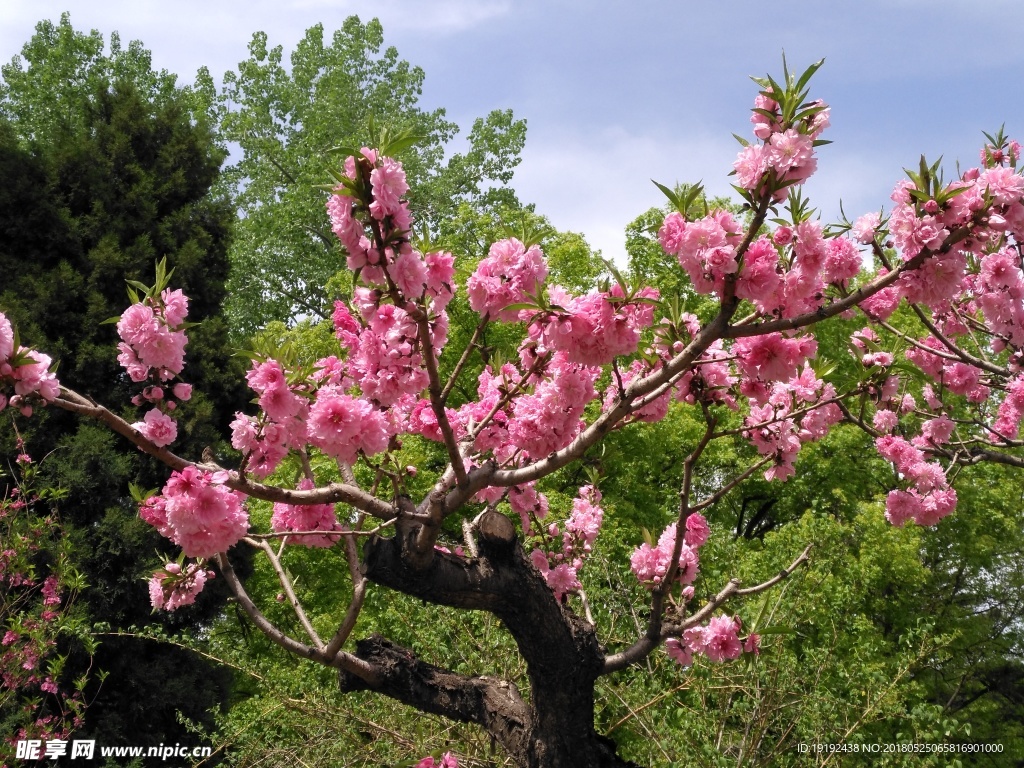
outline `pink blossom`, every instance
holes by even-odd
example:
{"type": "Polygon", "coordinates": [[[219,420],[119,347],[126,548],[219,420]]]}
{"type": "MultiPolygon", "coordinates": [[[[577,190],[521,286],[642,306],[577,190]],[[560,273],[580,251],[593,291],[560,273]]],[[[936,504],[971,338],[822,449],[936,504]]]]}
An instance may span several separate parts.
{"type": "Polygon", "coordinates": [[[744,642],[743,647],[744,653],[751,653],[755,655],[760,655],[760,642],[761,638],[759,634],[755,633],[751,633],[744,642]]]}
{"type": "Polygon", "coordinates": [[[526,301],[528,297],[537,293],[548,272],[542,251],[536,245],[527,249],[518,239],[511,238],[493,243],[486,258],[482,260],[466,283],[470,305],[479,314],[487,313],[504,321],[515,321],[518,317],[518,311],[505,311],[505,306],[526,301]]]}
{"type": "Polygon", "coordinates": [[[873,426],[879,431],[885,433],[890,433],[898,425],[898,415],[891,410],[883,409],[878,409],[875,413],[873,419],[873,426]]]}
{"type": "Polygon", "coordinates": [[[712,662],[721,662],[739,657],[742,651],[742,647],[738,637],[739,625],[738,619],[724,616],[717,616],[710,620],[705,630],[703,651],[712,662]]]}
{"type": "MultiPolygon", "coordinates": [[[[333,504],[290,504],[278,502],[274,504],[271,526],[275,532],[341,531],[345,528],[338,523],[333,504]]],[[[288,543],[311,547],[332,547],[341,537],[334,535],[305,535],[288,538],[288,543]]],[[[311,490],[314,486],[313,481],[305,478],[298,485],[299,490],[311,490]]]]}
{"type": "Polygon", "coordinates": [[[685,544],[695,549],[699,548],[707,541],[710,535],[710,529],[704,516],[699,513],[691,513],[686,519],[685,526],[686,530],[685,537],[685,544]]]}
{"type": "Polygon", "coordinates": [[[693,664],[692,653],[689,647],[683,644],[676,638],[668,638],[665,642],[665,649],[670,658],[671,658],[683,667],[688,667],[693,664]]]}
{"type": "Polygon", "coordinates": [[[137,422],[132,425],[138,431],[150,442],[157,447],[167,446],[177,438],[177,425],[174,420],[158,409],[154,408],[147,412],[142,422],[137,422]]]}
{"type": "Polygon", "coordinates": [[[547,496],[537,492],[534,482],[521,486],[514,486],[509,489],[508,499],[512,510],[520,516],[524,533],[531,530],[533,517],[541,521],[547,516],[549,508],[547,496]]]}
{"type": "Polygon", "coordinates": [[[736,293],[739,297],[752,301],[760,312],[771,312],[778,308],[780,303],[779,290],[782,284],[778,264],[779,260],[778,252],[770,239],[763,235],[752,243],[745,254],[739,278],[736,284],[736,293]]]}
{"type": "Polygon", "coordinates": [[[768,168],[768,157],[763,146],[755,144],[751,144],[742,149],[733,165],[737,178],[737,184],[745,189],[752,190],[757,188],[768,168]]]}
{"type": "Polygon", "coordinates": [[[166,289],[161,294],[161,300],[163,304],[163,315],[167,325],[172,328],[176,328],[182,324],[187,316],[189,298],[180,290],[174,290],[166,289]]]}
{"type": "Polygon", "coordinates": [[[154,610],[162,610],[173,611],[181,607],[193,604],[212,574],[196,563],[189,563],[183,571],[176,563],[168,563],[162,571],[155,572],[148,584],[151,603],[154,610]]]}
{"type": "Polygon", "coordinates": [[[511,443],[524,451],[532,458],[539,459],[568,445],[579,432],[584,408],[596,395],[593,385],[600,369],[572,364],[568,361],[564,352],[554,354],[548,369],[550,378],[546,377],[538,383],[532,395],[523,395],[514,400],[508,432],[511,443]]]}
{"type": "Polygon", "coordinates": [[[10,322],[4,314],[0,311],[0,364],[5,363],[12,355],[14,350],[14,346],[13,342],[14,338],[13,329],[10,322]]]}
{"type": "Polygon", "coordinates": [[[787,380],[797,375],[797,367],[803,363],[805,359],[816,356],[817,343],[811,336],[785,338],[780,332],[738,339],[733,346],[733,353],[738,357],[737,364],[746,376],[752,379],[756,378],[766,382],[787,380]]]}
{"type": "Polygon", "coordinates": [[[152,518],[184,552],[187,556],[207,558],[226,550],[244,536],[248,528],[248,515],[242,505],[243,495],[223,485],[225,478],[188,465],[180,472],[174,472],[164,488],[162,505],[152,502],[146,505],[153,513],[152,518]]]}
{"type": "MultiPolygon", "coordinates": [[[[572,298],[556,287],[551,290],[552,299],[566,310],[555,313],[539,331],[550,348],[563,351],[570,362],[591,366],[608,364],[616,357],[633,353],[637,349],[641,329],[650,326],[653,319],[652,307],[646,303],[624,303],[621,288],[617,285],[608,293],[593,293],[580,297],[572,298]]],[[[659,293],[654,289],[645,289],[639,296],[644,299],[657,299],[659,293]]],[[[539,329],[533,325],[530,335],[535,336],[539,329]]]]}
{"type": "Polygon", "coordinates": [[[684,217],[679,212],[673,212],[667,215],[662,225],[659,229],[658,238],[659,243],[666,253],[672,255],[677,255],[681,246],[681,240],[684,234],[687,225],[684,217]]]}
{"type": "Polygon", "coordinates": [[[857,242],[864,245],[868,245],[874,242],[875,235],[880,223],[880,214],[876,213],[869,213],[859,217],[854,223],[851,230],[851,234],[857,242]]]}
{"type": "Polygon", "coordinates": [[[829,239],[826,244],[826,256],[823,267],[824,273],[824,280],[829,283],[844,285],[860,272],[862,262],[859,251],[849,239],[841,237],[829,239]]]}
{"type": "Polygon", "coordinates": [[[426,285],[427,277],[427,269],[420,255],[414,251],[409,251],[398,255],[389,267],[388,271],[398,288],[406,298],[415,299],[422,297],[426,285]]]}
{"type": "Polygon", "coordinates": [[[367,401],[353,397],[334,387],[326,387],[318,390],[315,402],[310,408],[307,428],[309,441],[329,455],[346,463],[354,464],[360,451],[369,457],[386,450],[389,437],[386,418],[367,401]]]}
{"type": "Polygon", "coordinates": [[[370,207],[371,214],[375,219],[380,220],[397,213],[401,204],[401,197],[409,190],[402,164],[390,158],[385,157],[380,160],[380,165],[371,171],[370,178],[374,202],[370,207]]]}

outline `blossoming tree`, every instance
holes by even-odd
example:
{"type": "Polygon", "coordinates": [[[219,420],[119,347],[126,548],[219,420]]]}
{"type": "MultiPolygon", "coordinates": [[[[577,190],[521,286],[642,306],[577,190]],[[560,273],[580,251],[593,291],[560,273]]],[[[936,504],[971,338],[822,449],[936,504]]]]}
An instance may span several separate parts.
{"type": "Polygon", "coordinates": [[[256,355],[247,378],[257,408],[236,416],[231,439],[242,458],[231,468],[175,455],[175,405],[191,396],[185,363],[188,301],[160,264],[154,286],[132,284],[132,304],[117,321],[122,363],[147,413],[132,424],[89,397],[59,386],[47,355],[21,346],[7,320],[0,315],[0,404],[28,414],[41,403],[95,418],[173,470],[161,493],[139,494],[141,516],[181,549],[182,557],[156,571],[149,586],[154,607],[170,610],[191,603],[210,577],[224,578],[253,623],[283,649],[338,670],[343,690],[374,690],[420,710],[479,725],[521,766],[627,765],[594,726],[594,681],[640,663],[660,646],[684,667],[700,657],[720,663],[759,650],[759,625],[746,626],[724,607],[781,582],[809,556],[806,549],[769,581],[744,587],[736,580],[695,590],[701,548],[711,534],[703,513],[754,474],[785,482],[802,447],[846,419],[869,431],[901,479],[885,503],[891,523],[934,525],[957,505],[949,468],[984,460],[1024,467],[1017,434],[1024,411],[1024,286],[1018,242],[1024,230],[1024,179],[1015,171],[1020,147],[1001,136],[991,137],[981,164],[948,184],[928,164],[897,185],[888,219],[874,213],[827,229],[813,218],[798,189],[815,170],[830,110],[807,95],[816,64],[799,76],[760,80],[752,120],[756,141],[745,144],[733,168],[747,218],[716,209],[695,214],[701,188],[667,193],[676,210],[665,217],[658,240],[715,310],[703,320],[645,287],[621,279],[583,296],[549,284],[543,251],[529,236],[496,241],[465,283],[469,304],[480,320],[466,348],[447,350],[448,305],[457,291],[454,255],[415,242],[398,144],[350,152],[326,206],[356,282],[351,300],[334,304],[337,354],[304,363],[283,355],[256,355]],[[605,512],[595,483],[581,487],[566,519],[552,520],[540,481],[583,457],[612,431],[662,419],[675,401],[700,413],[704,431],[686,456],[675,521],[634,550],[629,566],[649,597],[645,629],[627,646],[606,649],[598,635],[579,577],[597,543],[605,512]],[[425,663],[408,650],[377,634],[351,641],[368,588],[393,589],[431,603],[490,612],[509,630],[527,667],[527,696],[512,681],[465,674],[425,663]],[[351,599],[342,621],[328,628],[306,613],[284,561],[290,547],[338,547],[347,557],[351,599]],[[841,390],[814,371],[815,324],[860,312],[866,324],[850,341],[865,371],[860,381],[841,390]],[[232,549],[252,546],[269,558],[302,636],[272,623],[232,569],[232,549]],[[474,396],[456,407],[453,395],[490,324],[518,324],[522,331],[516,359],[483,367],[474,396]],[[738,437],[752,443],[758,458],[700,498],[693,479],[709,443],[738,437]],[[426,493],[413,498],[410,479],[431,469],[402,463],[402,442],[415,435],[440,445],[446,458],[426,493]],[[905,301],[929,333],[920,339],[888,320],[905,301]],[[274,503],[268,530],[252,530],[247,499],[274,503]],[[275,473],[285,460],[299,462],[303,477],[290,488],[275,473]],[[451,551],[439,544],[440,533],[461,528],[462,544],[451,551]],[[869,256],[881,265],[872,275],[863,272],[869,256]],[[918,390],[909,367],[930,381],[918,390]]]}

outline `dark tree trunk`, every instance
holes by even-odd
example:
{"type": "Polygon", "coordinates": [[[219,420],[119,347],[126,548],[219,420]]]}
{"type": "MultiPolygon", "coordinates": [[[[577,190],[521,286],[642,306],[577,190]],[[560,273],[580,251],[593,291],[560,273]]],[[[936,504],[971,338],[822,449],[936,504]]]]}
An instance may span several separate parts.
{"type": "MultiPolygon", "coordinates": [[[[408,651],[376,635],[358,643],[355,654],[380,669],[381,683],[372,689],[419,709],[481,726],[500,743],[517,765],[526,768],[628,768],[633,765],[617,757],[614,743],[594,730],[594,686],[604,664],[604,655],[592,626],[557,601],[545,581],[525,555],[507,518],[490,512],[478,523],[479,557],[467,559],[436,553],[424,568],[411,567],[424,561],[422,554],[410,558],[409,548],[417,533],[415,524],[399,519],[395,537],[370,539],[364,550],[365,575],[377,584],[438,604],[488,611],[497,616],[513,637],[526,664],[531,691],[526,703],[513,683],[492,678],[463,676],[419,661],[408,651]]],[[[341,673],[343,690],[365,689],[371,687],[351,674],[341,673]]]]}

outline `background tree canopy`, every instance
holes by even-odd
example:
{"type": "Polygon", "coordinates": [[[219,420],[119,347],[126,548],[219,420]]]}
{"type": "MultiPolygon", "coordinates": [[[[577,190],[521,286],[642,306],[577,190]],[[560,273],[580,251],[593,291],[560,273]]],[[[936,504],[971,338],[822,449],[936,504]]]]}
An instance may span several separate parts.
{"type": "Polygon", "coordinates": [[[363,24],[353,16],[326,42],[322,24],[309,29],[290,57],[290,68],[284,64],[282,47],[268,48],[265,33],[255,33],[249,47],[250,58],[224,76],[224,87],[216,97],[221,139],[241,148],[241,159],[225,170],[220,184],[233,195],[240,212],[231,251],[228,314],[235,332],[249,335],[271,320],[322,319],[329,316],[333,297],[323,290],[344,267],[344,256],[325,219],[327,169],[344,158],[330,152],[333,148],[367,144],[382,127],[394,132],[408,131],[422,138],[403,158],[421,222],[437,235],[465,203],[478,212],[497,206],[518,207],[518,200],[508,186],[525,140],[526,122],[514,119],[510,110],[496,111],[475,121],[467,137],[468,150],[445,157],[445,147],[459,131],[440,108],[426,112],[418,104],[425,72],[400,59],[394,47],[383,49],[383,30],[376,20],[363,24]]]}

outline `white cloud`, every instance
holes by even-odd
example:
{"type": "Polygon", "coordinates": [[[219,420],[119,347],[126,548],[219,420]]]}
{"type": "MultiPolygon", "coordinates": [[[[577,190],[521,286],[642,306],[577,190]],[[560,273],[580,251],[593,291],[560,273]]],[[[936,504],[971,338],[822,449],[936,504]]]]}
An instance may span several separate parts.
{"type": "Polygon", "coordinates": [[[591,135],[565,133],[548,136],[530,135],[513,183],[522,201],[536,203],[538,212],[549,216],[558,229],[581,232],[591,246],[602,251],[603,257],[625,264],[625,226],[650,207],[663,205],[665,198],[653,183],[652,179],[671,187],[677,182],[703,181],[710,195],[729,194],[727,175],[736,152],[736,144],[730,139],[697,134],[669,138],[650,135],[636,135],[616,126],[591,135]]]}

